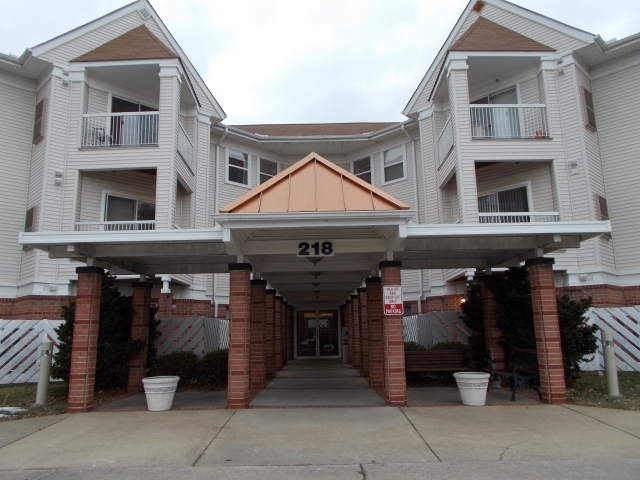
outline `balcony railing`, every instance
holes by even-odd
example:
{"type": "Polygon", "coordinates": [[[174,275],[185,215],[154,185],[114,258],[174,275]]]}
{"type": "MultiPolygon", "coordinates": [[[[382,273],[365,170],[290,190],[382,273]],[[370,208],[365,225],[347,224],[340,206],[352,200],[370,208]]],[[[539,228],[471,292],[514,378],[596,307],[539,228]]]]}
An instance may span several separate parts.
{"type": "Polygon", "coordinates": [[[128,231],[151,230],[155,230],[155,220],[148,221],[115,221],[93,222],[75,222],[75,231],[128,231]]]}
{"type": "Polygon", "coordinates": [[[83,114],[82,147],[142,146],[158,145],[158,126],[159,112],[136,112],[132,113],[98,114],[83,114]]]}
{"type": "Polygon", "coordinates": [[[193,145],[182,125],[179,122],[178,136],[178,140],[177,149],[179,154],[185,161],[190,168],[192,167],[193,149],[193,145]]]}
{"type": "Polygon", "coordinates": [[[494,138],[498,139],[513,138],[549,138],[549,131],[545,105],[470,105],[472,138],[494,138]]]}
{"type": "Polygon", "coordinates": [[[438,141],[439,161],[441,165],[447,157],[454,146],[453,133],[452,117],[449,117],[444,126],[439,136],[438,141]]]}
{"type": "Polygon", "coordinates": [[[479,223],[508,223],[512,224],[517,223],[540,223],[559,222],[559,212],[506,212],[504,213],[494,212],[488,213],[479,213],[479,223]]]}

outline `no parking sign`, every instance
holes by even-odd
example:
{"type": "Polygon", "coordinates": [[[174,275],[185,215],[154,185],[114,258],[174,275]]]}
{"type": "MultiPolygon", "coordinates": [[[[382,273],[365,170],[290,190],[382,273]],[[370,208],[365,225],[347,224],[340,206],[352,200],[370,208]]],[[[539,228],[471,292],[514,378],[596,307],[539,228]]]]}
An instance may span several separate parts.
{"type": "Polygon", "coordinates": [[[402,297],[402,293],[401,286],[383,286],[383,292],[384,314],[387,315],[403,315],[404,311],[402,297]]]}

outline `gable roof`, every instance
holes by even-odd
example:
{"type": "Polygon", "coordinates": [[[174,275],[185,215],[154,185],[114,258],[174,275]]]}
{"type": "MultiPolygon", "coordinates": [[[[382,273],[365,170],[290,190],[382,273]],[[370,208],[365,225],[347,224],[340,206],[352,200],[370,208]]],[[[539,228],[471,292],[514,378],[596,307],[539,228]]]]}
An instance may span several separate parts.
{"type": "Polygon", "coordinates": [[[90,51],[71,61],[78,62],[103,61],[130,60],[138,60],[161,59],[178,58],[178,56],[174,53],[155,36],[144,24],[90,51]]]}
{"type": "Polygon", "coordinates": [[[480,16],[455,43],[450,47],[449,51],[555,51],[554,49],[542,44],[516,32],[484,18],[480,16]]]}
{"type": "Polygon", "coordinates": [[[376,132],[401,122],[358,122],[356,123],[337,123],[315,124],[266,124],[244,125],[234,125],[231,127],[253,134],[271,136],[327,136],[356,135],[376,132]]]}
{"type": "Polygon", "coordinates": [[[339,211],[361,211],[408,210],[409,206],[365,182],[359,178],[313,152],[307,156],[261,185],[220,209],[220,213],[326,212],[339,211]]]}

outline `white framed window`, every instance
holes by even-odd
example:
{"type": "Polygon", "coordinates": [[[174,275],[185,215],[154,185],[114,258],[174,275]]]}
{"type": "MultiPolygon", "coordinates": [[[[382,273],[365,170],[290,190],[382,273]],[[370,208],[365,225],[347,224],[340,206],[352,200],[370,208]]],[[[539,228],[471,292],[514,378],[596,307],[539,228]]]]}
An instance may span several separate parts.
{"type": "Polygon", "coordinates": [[[368,156],[354,161],[352,164],[352,173],[362,180],[372,184],[372,177],[371,158],[368,156]]]}
{"type": "MultiPolygon", "coordinates": [[[[499,214],[512,213],[523,213],[530,212],[531,199],[529,193],[529,187],[526,185],[513,188],[507,187],[503,190],[483,195],[478,196],[478,212],[482,214],[489,214],[494,213],[499,214]]],[[[482,215],[480,218],[480,223],[519,223],[532,221],[529,215],[482,215]]]]}
{"type": "Polygon", "coordinates": [[[45,115],[45,101],[43,98],[36,106],[34,120],[33,132],[32,139],[32,143],[35,144],[39,143],[44,137],[45,115]]]}
{"type": "Polygon", "coordinates": [[[26,211],[25,219],[24,232],[33,232],[37,231],[37,206],[33,206],[26,211]]]}
{"type": "Polygon", "coordinates": [[[603,196],[595,194],[596,210],[597,220],[602,221],[610,220],[607,201],[603,196]]]}
{"type": "MultiPolygon", "coordinates": [[[[136,199],[108,193],[105,193],[104,202],[104,222],[148,222],[155,221],[155,215],[156,207],[155,203],[147,202],[136,199]]],[[[137,228],[144,229],[154,229],[154,224],[146,224],[146,226],[137,228]]],[[[113,228],[118,230],[130,228],[118,226],[113,228]]]]}
{"type": "Polygon", "coordinates": [[[584,115],[584,122],[587,127],[594,131],[598,131],[597,130],[595,111],[593,97],[592,93],[588,90],[582,86],[583,97],[584,115]]]}
{"type": "Polygon", "coordinates": [[[227,166],[226,170],[227,176],[226,182],[249,187],[249,154],[229,148],[227,148],[227,166]]]}
{"type": "Polygon", "coordinates": [[[259,185],[267,181],[278,173],[278,165],[276,162],[262,158],[259,158],[259,185]]]}
{"type": "Polygon", "coordinates": [[[406,178],[406,170],[404,148],[404,144],[382,151],[383,171],[383,184],[385,184],[396,181],[402,180],[406,178]]]}

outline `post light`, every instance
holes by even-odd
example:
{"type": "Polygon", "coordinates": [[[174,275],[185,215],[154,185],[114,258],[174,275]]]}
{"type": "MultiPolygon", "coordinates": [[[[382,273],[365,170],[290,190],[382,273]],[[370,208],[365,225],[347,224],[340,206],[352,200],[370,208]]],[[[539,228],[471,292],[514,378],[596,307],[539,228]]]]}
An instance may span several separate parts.
{"type": "Polygon", "coordinates": [[[616,363],[613,338],[612,332],[601,331],[605,368],[605,372],[607,387],[607,395],[612,398],[620,398],[616,363]]]}
{"type": "Polygon", "coordinates": [[[39,377],[37,387],[35,406],[48,406],[47,400],[52,357],[53,342],[48,337],[44,331],[41,337],[42,342],[41,347],[41,351],[39,371],[39,377]]]}

